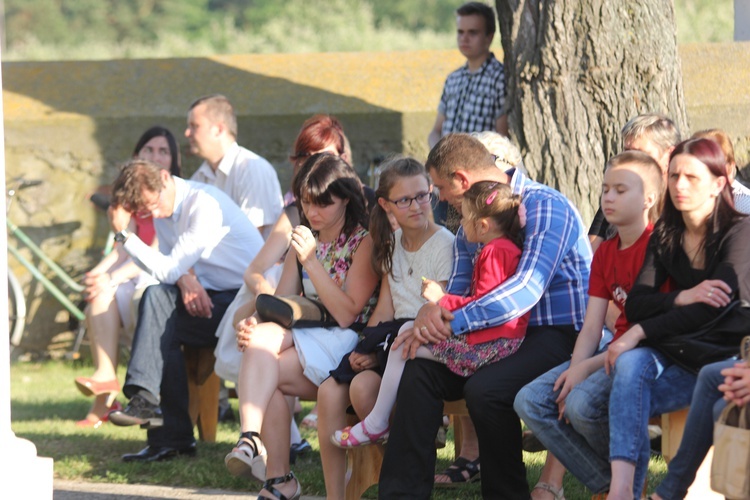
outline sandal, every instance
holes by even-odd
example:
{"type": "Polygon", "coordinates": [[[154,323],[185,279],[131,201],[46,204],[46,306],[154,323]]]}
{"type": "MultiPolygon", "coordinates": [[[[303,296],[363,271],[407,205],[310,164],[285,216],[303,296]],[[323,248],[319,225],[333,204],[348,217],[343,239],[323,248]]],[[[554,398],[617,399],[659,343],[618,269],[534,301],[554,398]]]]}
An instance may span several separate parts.
{"type": "Polygon", "coordinates": [[[387,441],[389,436],[389,428],[386,428],[383,432],[377,433],[371,433],[367,430],[364,419],[359,423],[362,433],[368,438],[360,441],[351,433],[352,426],[348,426],[339,431],[335,431],[331,436],[331,441],[336,447],[348,449],[372,444],[383,443],[387,441]]]}
{"type": "Polygon", "coordinates": [[[317,429],[317,421],[318,415],[314,413],[308,413],[302,420],[300,423],[300,427],[304,428],[313,429],[317,429]]]}
{"type": "Polygon", "coordinates": [[[439,474],[447,476],[450,480],[449,482],[434,482],[434,487],[444,487],[448,488],[457,486],[466,483],[471,483],[480,480],[480,459],[478,458],[472,462],[467,459],[459,456],[449,467],[439,474]]]}
{"type": "Polygon", "coordinates": [[[538,489],[546,491],[550,493],[554,496],[554,500],[565,500],[564,494],[564,490],[563,486],[558,489],[554,487],[548,483],[540,481],[532,488],[532,491],[538,489]]]}
{"type": "Polygon", "coordinates": [[[260,495],[256,498],[259,500],[298,500],[301,496],[301,485],[299,481],[293,473],[294,472],[290,472],[283,476],[269,479],[264,482],[262,488],[265,489],[273,495],[273,497],[268,497],[260,495]],[[297,482],[297,487],[295,492],[292,497],[287,497],[274,487],[276,485],[285,483],[293,479],[297,482]]]}
{"type": "Polygon", "coordinates": [[[225,465],[231,474],[238,477],[255,478],[261,481],[266,481],[266,462],[267,456],[259,434],[253,431],[241,433],[240,438],[235,447],[225,458],[225,465]]]}

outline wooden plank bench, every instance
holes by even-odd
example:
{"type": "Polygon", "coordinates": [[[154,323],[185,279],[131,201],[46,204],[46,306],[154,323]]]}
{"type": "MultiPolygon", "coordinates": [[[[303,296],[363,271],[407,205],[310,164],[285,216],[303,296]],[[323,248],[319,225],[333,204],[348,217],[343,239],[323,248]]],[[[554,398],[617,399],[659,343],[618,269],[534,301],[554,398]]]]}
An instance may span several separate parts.
{"type": "Polygon", "coordinates": [[[189,411],[193,425],[198,425],[199,439],[206,442],[215,442],[218,419],[218,405],[220,385],[220,379],[214,371],[215,358],[213,352],[214,348],[197,348],[183,345],[183,352],[188,380],[189,400],[189,411]]]}

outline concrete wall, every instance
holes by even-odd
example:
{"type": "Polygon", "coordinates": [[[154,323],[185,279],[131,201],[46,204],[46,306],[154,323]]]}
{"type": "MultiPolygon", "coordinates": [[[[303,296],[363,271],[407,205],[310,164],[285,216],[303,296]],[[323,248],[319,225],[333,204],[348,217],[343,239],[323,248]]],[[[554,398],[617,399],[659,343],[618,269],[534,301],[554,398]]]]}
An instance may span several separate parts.
{"type": "MultiPolygon", "coordinates": [[[[283,186],[289,186],[291,171],[286,158],[302,120],[319,111],[339,116],[353,145],[355,167],[364,179],[374,158],[396,152],[410,154],[423,160],[427,155],[426,137],[432,125],[445,75],[463,62],[457,51],[417,51],[413,52],[219,56],[210,58],[92,62],[3,63],[7,179],[22,175],[30,179],[43,179],[45,184],[21,192],[9,216],[52,256],[78,276],[91,266],[107,235],[106,218],[92,209],[86,198],[99,185],[113,181],[117,164],[130,156],[134,144],[143,130],[156,123],[169,127],[181,140],[185,175],[193,173],[199,162],[187,155],[183,134],[187,107],[198,96],[215,92],[226,94],[236,107],[239,123],[239,143],[268,158],[276,166],[283,186]]],[[[746,165],[750,156],[750,92],[746,73],[750,63],[750,45],[746,43],[681,47],[686,98],[692,128],[722,127],[737,141],[739,164],[746,165]]],[[[67,315],[37,287],[27,287],[33,325],[28,328],[26,347],[43,349],[50,341],[67,341],[67,315]]],[[[21,279],[28,282],[26,271],[15,266],[21,279]]]]}

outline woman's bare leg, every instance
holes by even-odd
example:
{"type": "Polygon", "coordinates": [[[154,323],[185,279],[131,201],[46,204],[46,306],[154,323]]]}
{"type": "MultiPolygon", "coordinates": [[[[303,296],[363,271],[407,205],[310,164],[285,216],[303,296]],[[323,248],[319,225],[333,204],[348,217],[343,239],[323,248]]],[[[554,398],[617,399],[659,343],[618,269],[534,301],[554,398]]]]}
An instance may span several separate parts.
{"type": "Polygon", "coordinates": [[[349,394],[350,384],[340,384],[332,378],[328,378],[321,385],[318,392],[318,437],[326,490],[326,496],[328,500],[343,500],[345,497],[346,451],[333,445],[330,440],[330,434],[346,425],[346,410],[350,403],[349,394]]]}

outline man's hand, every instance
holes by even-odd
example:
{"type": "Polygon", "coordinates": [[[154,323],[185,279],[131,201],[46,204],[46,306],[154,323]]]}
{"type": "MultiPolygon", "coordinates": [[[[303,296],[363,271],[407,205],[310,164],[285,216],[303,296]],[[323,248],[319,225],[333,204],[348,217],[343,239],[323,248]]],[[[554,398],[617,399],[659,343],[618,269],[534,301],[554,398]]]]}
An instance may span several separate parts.
{"type": "Polygon", "coordinates": [[[206,291],[194,275],[188,273],[178,278],[177,285],[180,289],[184,305],[189,315],[196,317],[210,318],[212,314],[212,309],[213,305],[211,300],[206,291]]]}
{"type": "Polygon", "coordinates": [[[426,303],[419,311],[417,317],[414,321],[414,327],[403,331],[396,338],[392,347],[395,351],[402,343],[404,346],[402,355],[404,359],[409,358],[414,359],[418,348],[423,345],[430,343],[436,344],[446,339],[453,333],[449,323],[454,317],[452,313],[436,304],[432,303],[426,303]]]}
{"type": "Polygon", "coordinates": [[[112,228],[113,232],[117,233],[128,228],[131,218],[131,213],[126,210],[121,206],[112,206],[111,204],[107,211],[110,224],[112,228]]]}

